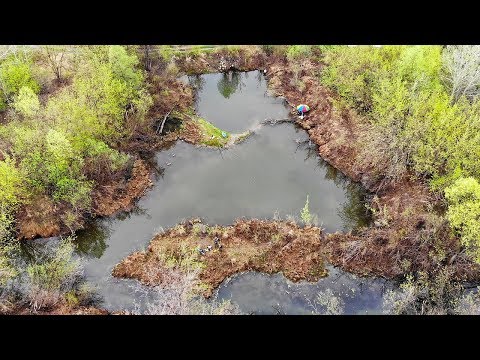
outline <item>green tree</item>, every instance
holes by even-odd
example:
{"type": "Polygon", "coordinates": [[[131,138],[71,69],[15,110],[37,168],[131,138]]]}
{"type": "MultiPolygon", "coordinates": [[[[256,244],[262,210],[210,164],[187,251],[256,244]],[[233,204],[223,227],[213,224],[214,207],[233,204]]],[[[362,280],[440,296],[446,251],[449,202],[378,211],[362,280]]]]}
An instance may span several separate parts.
{"type": "Polygon", "coordinates": [[[445,196],[449,204],[447,213],[447,217],[451,225],[460,236],[462,244],[466,247],[468,251],[474,258],[476,262],[480,263],[480,185],[475,178],[470,177],[468,178],[460,178],[452,185],[445,189],[445,196]]]}
{"type": "Polygon", "coordinates": [[[20,172],[17,168],[13,159],[7,156],[4,161],[0,161],[0,202],[3,206],[12,207],[16,206],[19,202],[19,198],[23,191],[23,182],[24,180],[20,172]]]}
{"type": "Polygon", "coordinates": [[[26,117],[32,117],[39,111],[40,107],[40,103],[37,96],[30,87],[24,86],[19,90],[18,95],[14,98],[13,108],[22,115],[26,117]]]}
{"type": "Polygon", "coordinates": [[[304,207],[301,212],[301,218],[304,224],[306,225],[310,225],[312,221],[312,216],[309,210],[309,196],[307,195],[306,203],[305,203],[304,207]]]}
{"type": "Polygon", "coordinates": [[[0,86],[2,90],[5,101],[10,101],[14,95],[18,94],[21,88],[25,86],[29,87],[34,93],[38,93],[40,91],[40,87],[36,80],[33,77],[30,64],[15,57],[16,56],[11,55],[4,60],[0,65],[0,86]]]}

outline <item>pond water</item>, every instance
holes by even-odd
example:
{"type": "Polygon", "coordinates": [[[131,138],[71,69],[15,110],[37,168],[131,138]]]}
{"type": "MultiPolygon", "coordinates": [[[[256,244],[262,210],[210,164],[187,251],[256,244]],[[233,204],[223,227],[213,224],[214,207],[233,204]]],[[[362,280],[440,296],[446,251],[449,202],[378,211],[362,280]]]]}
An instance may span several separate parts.
{"type": "Polygon", "coordinates": [[[237,304],[242,312],[248,314],[290,314],[303,315],[315,313],[320,314],[342,314],[351,315],[382,314],[382,298],[385,291],[392,288],[392,284],[383,279],[360,278],[330,266],[329,271],[329,276],[324,278],[313,284],[306,282],[293,283],[280,274],[266,274],[255,272],[247,272],[238,274],[227,280],[219,287],[216,296],[217,300],[229,300],[237,304]]]}
{"type": "MultiPolygon", "coordinates": [[[[110,275],[115,264],[134,251],[143,250],[158,231],[170,227],[187,218],[200,217],[210,224],[231,224],[238,217],[274,218],[298,217],[308,195],[310,211],[318,216],[318,223],[327,231],[350,230],[369,224],[364,205],[365,193],[359,185],[350,181],[319,157],[315,146],[309,142],[307,133],[291,124],[259,126],[260,122],[267,118],[288,118],[288,111],[282,100],[268,96],[266,82],[260,72],[211,74],[182,78],[196,88],[197,112],[220,128],[236,133],[255,128],[254,134],[241,143],[225,150],[193,146],[181,141],[157,153],[153,161],[158,169],[154,185],[139,201],[133,212],[95,221],[86,229],[78,233],[77,253],[83,260],[87,281],[94,285],[103,301],[102,306],[110,310],[132,309],[137,298],[134,289],[138,284],[136,280],[115,279],[110,275]]],[[[273,301],[280,303],[287,313],[311,312],[299,298],[305,294],[315,297],[319,287],[336,287],[333,275],[315,284],[292,285],[280,275],[271,276],[247,273],[234,278],[219,290],[219,298],[230,297],[246,311],[269,313],[273,301]],[[292,292],[282,291],[288,288],[299,289],[292,292]]],[[[358,309],[349,304],[351,312],[376,308],[375,301],[366,299],[358,302],[358,309]]],[[[357,287],[371,282],[352,278],[348,286],[357,287]]],[[[374,299],[377,294],[376,282],[372,282],[373,290],[365,297],[374,299]]],[[[338,285],[338,295],[346,292],[338,285]]],[[[344,274],[344,279],[350,279],[349,274],[344,274]]]]}

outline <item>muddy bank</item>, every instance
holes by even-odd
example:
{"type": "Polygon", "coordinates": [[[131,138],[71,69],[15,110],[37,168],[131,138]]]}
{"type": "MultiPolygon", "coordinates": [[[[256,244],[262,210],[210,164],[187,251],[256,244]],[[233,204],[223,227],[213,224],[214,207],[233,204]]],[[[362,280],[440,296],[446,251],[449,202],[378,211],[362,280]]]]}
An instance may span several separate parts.
{"type": "Polygon", "coordinates": [[[134,163],[130,179],[110,184],[102,185],[97,188],[92,195],[93,199],[93,203],[92,205],[95,216],[109,216],[121,210],[124,211],[130,211],[136,200],[142,196],[153,183],[151,180],[152,169],[146,162],[138,158],[134,163]]]}
{"type": "Polygon", "coordinates": [[[324,258],[322,247],[324,236],[318,227],[301,228],[292,222],[255,220],[239,220],[231,226],[217,226],[209,227],[197,218],[178,225],[155,237],[145,252],[135,252],[116,265],[112,273],[116,277],[137,279],[148,285],[166,285],[169,281],[166,270],[168,266],[184,266],[185,261],[198,263],[202,268],[198,279],[205,285],[202,292],[206,297],[228,277],[236,273],[252,270],[268,273],[282,272],[289,279],[293,281],[306,280],[315,281],[327,274],[324,264],[324,258]],[[213,248],[202,255],[197,249],[205,249],[209,246],[213,248]],[[215,238],[219,239],[220,249],[215,243],[215,238]]]}
{"type": "Polygon", "coordinates": [[[63,234],[68,234],[83,227],[88,217],[104,216],[108,216],[120,211],[127,211],[132,208],[136,200],[142,196],[153,183],[150,178],[153,171],[144,160],[135,159],[130,175],[108,183],[99,185],[92,191],[92,214],[84,214],[76,219],[74,223],[68,223],[64,215],[69,213],[70,209],[67,204],[54,204],[50,198],[43,196],[33,199],[27,206],[22,206],[16,216],[17,236],[20,239],[46,238],[63,234]]]}
{"type": "Polygon", "coordinates": [[[176,56],[175,63],[181,72],[188,74],[200,74],[218,72],[225,72],[230,70],[247,71],[255,70],[264,68],[267,61],[266,55],[259,46],[240,46],[233,49],[224,48],[220,48],[212,52],[204,52],[197,54],[188,53],[180,56],[176,56]]]}
{"type": "Polygon", "coordinates": [[[368,131],[365,125],[367,121],[351,110],[338,111],[332,104],[334,95],[320,83],[319,77],[323,64],[315,60],[307,59],[292,63],[279,59],[268,63],[267,68],[270,88],[279,96],[283,96],[292,105],[292,115],[296,104],[307,103],[312,109],[303,120],[297,119],[297,123],[308,131],[310,138],[317,144],[320,156],[353,180],[361,182],[367,189],[375,194],[370,205],[375,225],[357,234],[335,234],[328,237],[330,262],[348,271],[364,275],[377,275],[391,278],[407,273],[421,270],[431,272],[444,266],[453,264],[458,277],[473,279],[480,275],[478,266],[459,253],[461,249],[458,239],[452,236],[448,226],[439,216],[433,215],[433,208],[439,205],[438,200],[430,192],[426,184],[410,175],[394,183],[386,181],[383,177],[380,165],[363,161],[359,157],[359,150],[363,145],[361,141],[363,132],[368,131]]]}
{"type": "Polygon", "coordinates": [[[296,282],[302,280],[314,282],[328,275],[327,265],[332,264],[345,271],[362,276],[375,276],[387,278],[394,278],[415,269],[434,273],[441,267],[447,265],[454,271],[456,279],[469,280],[474,279],[475,271],[470,262],[459,254],[456,239],[451,239],[452,244],[446,244],[444,254],[439,253],[440,245],[438,241],[428,241],[440,232],[449,230],[445,222],[439,230],[424,222],[415,224],[413,229],[404,229],[406,234],[416,232],[416,238],[399,234],[395,237],[391,237],[392,229],[367,229],[356,235],[339,233],[325,234],[320,228],[312,226],[300,227],[295,222],[239,219],[231,226],[208,226],[199,219],[193,219],[177,225],[153,238],[146,251],[132,253],[115,266],[112,272],[114,277],[135,279],[148,286],[167,286],[173,281],[169,276],[172,267],[188,272],[191,266],[199,266],[201,270],[198,278],[203,285],[200,292],[206,297],[211,296],[214,290],[226,279],[235,274],[247,271],[255,271],[272,274],[282,272],[287,279],[296,282]],[[199,252],[209,248],[212,250],[199,252]]]}

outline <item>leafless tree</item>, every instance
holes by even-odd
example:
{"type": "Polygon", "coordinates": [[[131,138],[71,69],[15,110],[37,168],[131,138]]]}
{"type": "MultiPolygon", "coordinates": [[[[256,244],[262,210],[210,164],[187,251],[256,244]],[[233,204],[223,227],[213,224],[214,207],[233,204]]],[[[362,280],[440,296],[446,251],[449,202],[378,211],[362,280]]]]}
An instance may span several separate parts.
{"type": "Polygon", "coordinates": [[[151,45],[145,45],[143,46],[144,54],[144,66],[146,71],[150,71],[152,67],[152,60],[151,55],[153,46],[151,45]]]}
{"type": "Polygon", "coordinates": [[[57,81],[61,81],[62,77],[62,72],[65,68],[65,60],[66,46],[56,46],[46,45],[41,47],[44,52],[49,66],[52,70],[57,80],[57,81]]]}
{"type": "MultiPolygon", "coordinates": [[[[153,299],[147,302],[143,311],[140,308],[139,304],[136,304],[133,313],[137,315],[143,314],[148,315],[227,315],[240,314],[238,307],[229,302],[223,302],[213,301],[207,302],[203,297],[193,295],[200,284],[198,278],[200,268],[184,270],[170,268],[161,270],[164,279],[169,279],[163,283],[153,288],[153,299]]],[[[136,289],[139,292],[147,295],[146,287],[141,287],[136,289]]],[[[152,277],[156,277],[159,273],[152,268],[152,277]]]]}
{"type": "Polygon", "coordinates": [[[456,101],[463,96],[471,100],[480,94],[480,46],[476,45],[448,45],[444,50],[443,55],[443,59],[445,70],[445,80],[450,89],[452,101],[456,101]]]}

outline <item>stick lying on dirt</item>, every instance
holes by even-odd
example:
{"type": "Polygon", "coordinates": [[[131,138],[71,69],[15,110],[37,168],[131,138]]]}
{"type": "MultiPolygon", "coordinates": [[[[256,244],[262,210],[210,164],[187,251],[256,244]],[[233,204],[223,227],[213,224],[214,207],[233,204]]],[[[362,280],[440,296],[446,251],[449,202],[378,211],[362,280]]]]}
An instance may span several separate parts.
{"type": "Polygon", "coordinates": [[[169,112],[165,115],[160,127],[159,129],[157,126],[157,130],[156,133],[160,135],[161,135],[162,132],[166,121],[168,117],[173,110],[176,106],[176,103],[169,112]]]}
{"type": "Polygon", "coordinates": [[[289,122],[293,122],[296,120],[288,118],[283,118],[285,119],[266,119],[260,124],[268,124],[273,125],[281,123],[289,122]]]}

